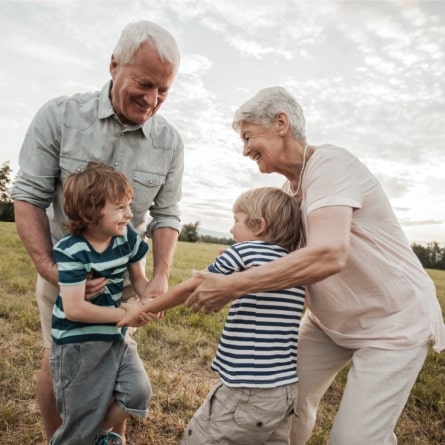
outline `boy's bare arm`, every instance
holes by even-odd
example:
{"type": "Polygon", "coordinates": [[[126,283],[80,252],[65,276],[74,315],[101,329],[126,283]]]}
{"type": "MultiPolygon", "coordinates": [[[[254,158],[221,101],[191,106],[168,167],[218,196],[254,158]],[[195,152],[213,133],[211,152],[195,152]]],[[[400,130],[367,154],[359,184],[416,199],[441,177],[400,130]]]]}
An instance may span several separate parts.
{"type": "Polygon", "coordinates": [[[140,321],[139,316],[144,313],[159,313],[180,305],[185,302],[188,297],[202,280],[198,278],[192,277],[175,286],[165,293],[136,306],[124,303],[122,306],[126,311],[124,318],[118,323],[118,326],[130,326],[137,325],[140,321]]]}
{"type": "Polygon", "coordinates": [[[184,303],[188,297],[199,284],[202,281],[198,278],[192,277],[178,284],[163,294],[147,302],[140,306],[142,312],[150,312],[154,313],[164,311],[180,305],[184,303]]]}
{"type": "Polygon", "coordinates": [[[85,300],[85,283],[81,283],[83,284],[70,286],[62,285],[60,286],[60,290],[65,314],[67,318],[72,321],[88,323],[117,323],[124,315],[126,311],[122,308],[105,307],[93,304],[91,301],[85,300]]]}

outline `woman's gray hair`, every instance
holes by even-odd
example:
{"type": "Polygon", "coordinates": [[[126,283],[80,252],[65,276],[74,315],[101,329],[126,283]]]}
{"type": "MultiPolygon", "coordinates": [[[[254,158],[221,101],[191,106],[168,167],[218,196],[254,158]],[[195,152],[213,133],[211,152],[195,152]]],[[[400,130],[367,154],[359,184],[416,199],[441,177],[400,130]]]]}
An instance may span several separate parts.
{"type": "Polygon", "coordinates": [[[113,52],[114,57],[119,65],[125,65],[129,63],[142,44],[149,43],[155,47],[162,61],[179,67],[180,55],[177,43],[173,36],[166,30],[160,26],[152,22],[146,20],[142,20],[127,25],[122,31],[119,39],[113,52]]]}
{"type": "Polygon", "coordinates": [[[298,103],[293,96],[289,94],[285,88],[281,87],[270,87],[258,91],[256,95],[240,106],[234,115],[232,126],[237,131],[242,121],[260,124],[271,125],[278,114],[282,112],[288,116],[290,126],[293,136],[298,139],[305,138],[305,120],[302,108],[298,103]]]}

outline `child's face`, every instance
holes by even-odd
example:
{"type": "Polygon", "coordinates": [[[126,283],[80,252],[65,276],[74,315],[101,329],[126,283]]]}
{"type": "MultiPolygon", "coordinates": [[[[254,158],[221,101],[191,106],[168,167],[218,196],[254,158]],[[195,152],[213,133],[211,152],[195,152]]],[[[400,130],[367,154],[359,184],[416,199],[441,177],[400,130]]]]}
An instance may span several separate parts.
{"type": "Polygon", "coordinates": [[[126,232],[126,227],[132,218],[133,214],[130,208],[130,201],[126,200],[116,203],[112,203],[107,199],[105,206],[102,211],[103,216],[100,220],[97,228],[103,235],[112,237],[113,236],[123,236],[126,232]]]}
{"type": "Polygon", "coordinates": [[[245,222],[247,217],[247,214],[243,212],[234,212],[234,223],[230,231],[232,234],[236,242],[241,242],[245,241],[258,239],[254,232],[254,230],[248,227],[245,222]]]}

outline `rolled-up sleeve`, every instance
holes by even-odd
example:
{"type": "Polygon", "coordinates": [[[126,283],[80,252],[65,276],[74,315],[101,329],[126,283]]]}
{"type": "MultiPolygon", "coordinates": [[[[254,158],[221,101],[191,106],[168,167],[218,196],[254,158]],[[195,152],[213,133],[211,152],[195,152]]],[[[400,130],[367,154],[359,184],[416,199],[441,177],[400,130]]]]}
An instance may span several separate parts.
{"type": "Polygon", "coordinates": [[[54,197],[56,182],[60,174],[59,160],[60,144],[60,116],[57,107],[57,101],[49,101],[37,112],[26,133],[19,157],[19,170],[15,180],[11,195],[14,200],[20,200],[28,202],[44,209],[48,208],[54,197]]]}
{"type": "Polygon", "coordinates": [[[165,154],[170,152],[170,156],[157,156],[158,161],[162,159],[169,159],[169,165],[164,178],[164,182],[157,193],[149,210],[150,215],[152,219],[147,228],[147,234],[150,236],[155,229],[167,227],[172,228],[180,232],[181,228],[180,213],[179,203],[182,197],[182,184],[184,169],[184,143],[178,131],[159,116],[152,128],[151,133],[153,140],[153,146],[155,151],[159,150],[165,154]]]}
{"type": "Polygon", "coordinates": [[[181,146],[176,149],[176,156],[173,160],[170,168],[165,179],[165,182],[155,199],[153,205],[149,208],[152,219],[147,228],[147,234],[151,235],[152,231],[158,228],[165,227],[170,227],[180,232],[181,228],[179,203],[182,196],[182,182],[184,167],[184,158],[183,145],[181,142],[181,146]]]}

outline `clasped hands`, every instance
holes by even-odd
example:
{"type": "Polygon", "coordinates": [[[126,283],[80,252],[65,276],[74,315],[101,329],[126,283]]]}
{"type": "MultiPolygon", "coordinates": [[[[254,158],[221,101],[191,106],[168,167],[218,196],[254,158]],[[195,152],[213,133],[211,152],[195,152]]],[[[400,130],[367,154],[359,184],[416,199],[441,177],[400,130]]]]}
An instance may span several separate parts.
{"type": "Polygon", "coordinates": [[[151,321],[160,319],[164,316],[165,312],[153,313],[147,312],[144,310],[142,310],[142,306],[148,301],[153,300],[153,298],[143,300],[139,300],[139,299],[124,303],[122,303],[121,308],[125,310],[125,314],[123,318],[118,322],[117,327],[123,327],[125,326],[130,327],[138,327],[142,326],[151,321]]]}

